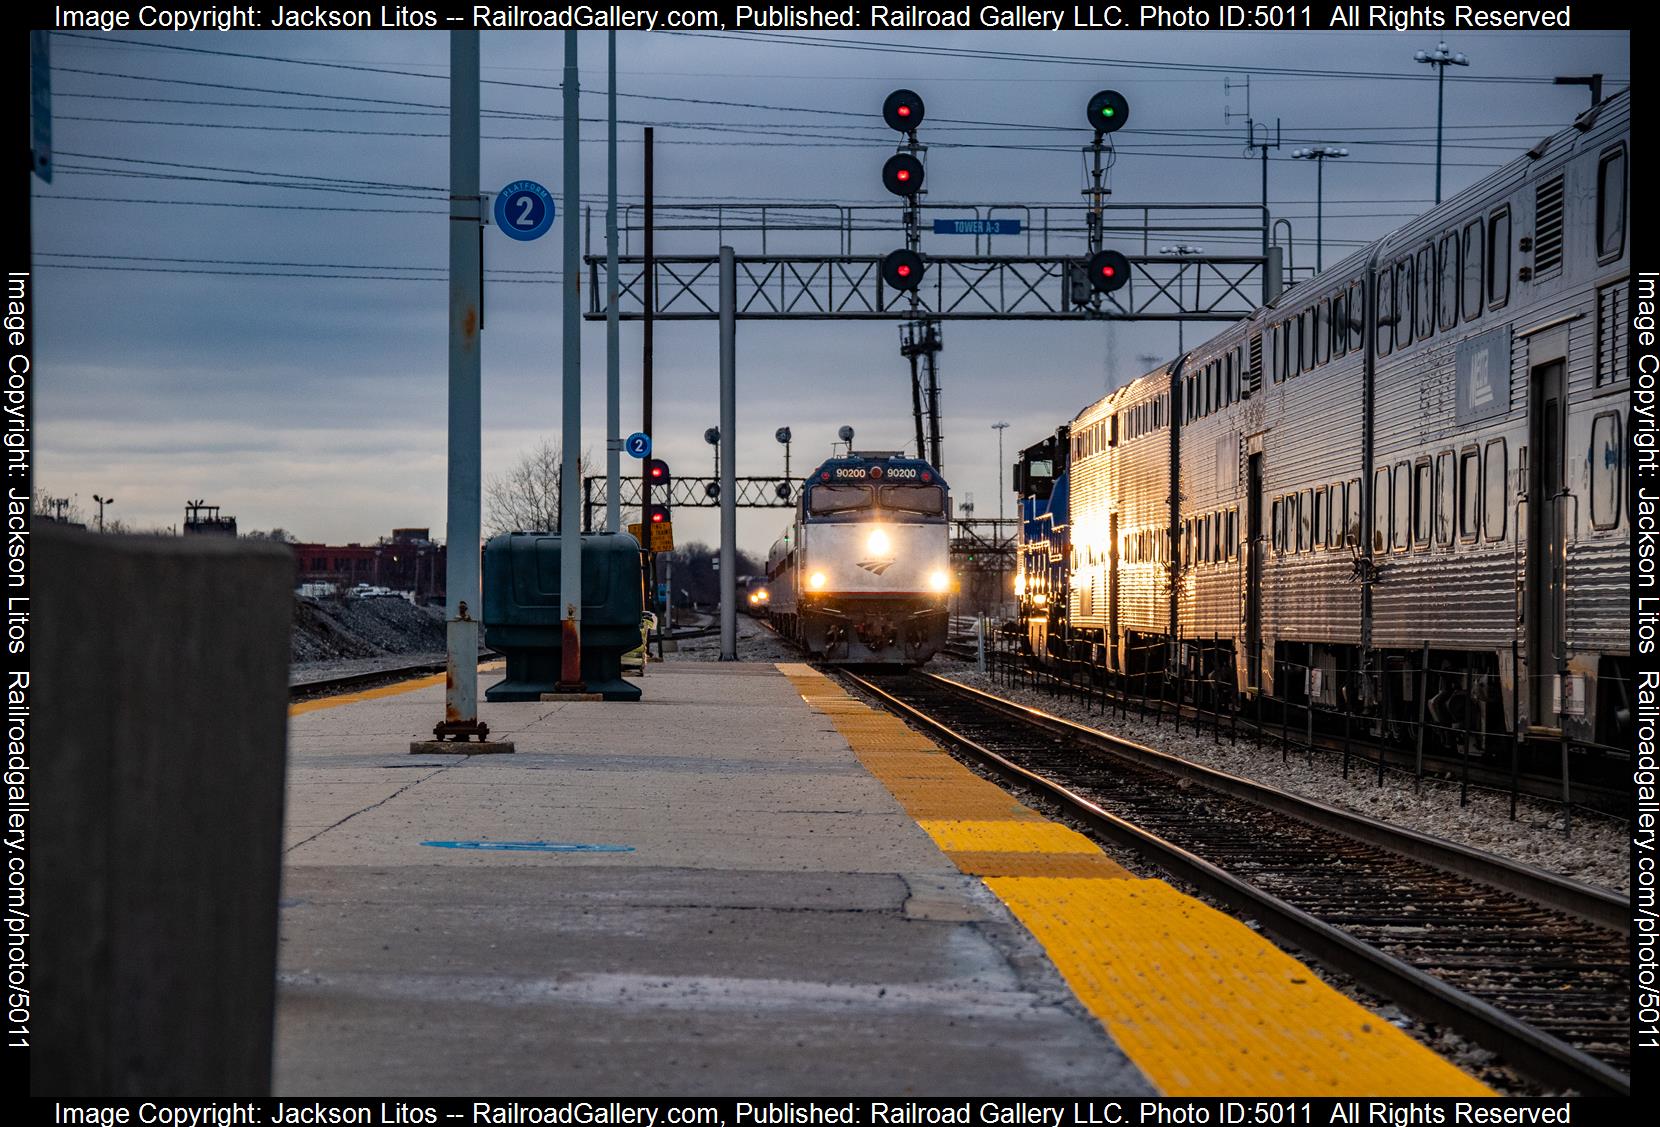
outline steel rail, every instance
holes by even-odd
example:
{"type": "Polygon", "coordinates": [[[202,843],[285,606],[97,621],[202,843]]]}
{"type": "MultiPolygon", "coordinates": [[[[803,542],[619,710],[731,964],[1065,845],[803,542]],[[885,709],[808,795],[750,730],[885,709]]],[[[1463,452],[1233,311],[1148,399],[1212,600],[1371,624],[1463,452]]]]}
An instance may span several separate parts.
{"type": "MultiPolygon", "coordinates": [[[[882,701],[887,708],[942,736],[1006,778],[1045,794],[1105,836],[1133,849],[1158,867],[1196,886],[1233,909],[1252,915],[1271,933],[1363,983],[1426,1020],[1450,1025],[1542,1081],[1567,1085],[1587,1094],[1630,1095],[1630,1078],[1602,1061],[1262,890],[1176,844],[1110,812],[1061,783],[1019,765],[911,705],[864,677],[839,668],[838,673],[882,701]]],[[[1235,795],[1250,801],[1255,784],[1062,721],[1031,710],[928,674],[920,675],[1012,718],[1089,742],[1121,756],[1193,777],[1211,773],[1244,788],[1235,795]]]]}

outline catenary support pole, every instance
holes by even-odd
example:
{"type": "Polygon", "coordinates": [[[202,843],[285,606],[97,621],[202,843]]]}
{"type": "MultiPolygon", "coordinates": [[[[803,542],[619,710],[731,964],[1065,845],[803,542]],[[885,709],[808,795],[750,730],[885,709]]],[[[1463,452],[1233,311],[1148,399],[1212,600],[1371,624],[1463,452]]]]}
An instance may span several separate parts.
{"type": "Polygon", "coordinates": [[[607,211],[606,222],[607,268],[607,492],[606,530],[613,532],[622,531],[620,508],[620,465],[622,438],[620,431],[620,316],[618,306],[618,206],[616,50],[616,33],[610,30],[607,34],[608,60],[607,211]]]}
{"type": "Polygon", "coordinates": [[[450,199],[449,250],[450,254],[446,607],[447,670],[444,720],[434,733],[440,738],[488,735],[478,720],[477,679],[481,503],[481,352],[479,315],[481,307],[481,251],[479,34],[475,31],[451,32],[450,199]]]}
{"type": "Polygon", "coordinates": [[[579,491],[581,440],[580,272],[581,266],[577,211],[580,198],[580,136],[577,32],[565,32],[564,97],[564,264],[562,443],[560,506],[561,555],[561,601],[563,608],[561,688],[581,689],[581,540],[579,491]]]}
{"type": "Polygon", "coordinates": [[[720,587],[721,661],[736,660],[737,609],[736,604],[736,493],[735,360],[736,282],[735,251],[723,245],[720,249],[720,349],[720,502],[720,587]]]}

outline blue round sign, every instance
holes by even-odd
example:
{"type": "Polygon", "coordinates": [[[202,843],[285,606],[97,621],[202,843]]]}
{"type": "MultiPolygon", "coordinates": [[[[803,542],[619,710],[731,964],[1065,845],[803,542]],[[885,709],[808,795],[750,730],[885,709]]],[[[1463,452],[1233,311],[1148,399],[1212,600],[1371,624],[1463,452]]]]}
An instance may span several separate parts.
{"type": "Polygon", "coordinates": [[[643,459],[649,456],[651,449],[651,438],[643,432],[636,432],[629,435],[625,441],[625,448],[628,454],[637,459],[643,459]]]}
{"type": "Polygon", "coordinates": [[[494,215],[497,227],[514,240],[527,241],[539,238],[549,230],[554,220],[556,211],[554,200],[547,189],[535,181],[521,180],[509,184],[495,196],[494,215]]]}

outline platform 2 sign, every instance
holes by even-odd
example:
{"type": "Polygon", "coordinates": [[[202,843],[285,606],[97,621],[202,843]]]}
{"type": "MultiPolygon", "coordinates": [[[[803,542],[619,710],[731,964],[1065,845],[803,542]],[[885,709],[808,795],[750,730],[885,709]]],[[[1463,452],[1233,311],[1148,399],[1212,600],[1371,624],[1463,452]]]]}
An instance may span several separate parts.
{"type": "Polygon", "coordinates": [[[519,180],[509,184],[495,197],[494,216],[497,227],[506,235],[518,241],[530,241],[539,238],[549,230],[556,216],[556,207],[550,192],[539,183],[529,180],[519,180]]]}
{"type": "Polygon", "coordinates": [[[642,525],[638,523],[630,523],[627,531],[649,552],[667,552],[675,550],[672,531],[672,522],[662,522],[651,526],[651,533],[649,546],[642,536],[642,525]]]}

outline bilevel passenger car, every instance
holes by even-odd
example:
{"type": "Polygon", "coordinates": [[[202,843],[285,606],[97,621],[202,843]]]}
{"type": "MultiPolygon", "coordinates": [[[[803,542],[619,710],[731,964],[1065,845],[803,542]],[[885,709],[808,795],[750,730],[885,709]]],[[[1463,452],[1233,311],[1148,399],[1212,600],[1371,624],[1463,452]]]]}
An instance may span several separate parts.
{"type": "Polygon", "coordinates": [[[1274,300],[1211,340],[1086,407],[1016,464],[1023,519],[1018,592],[1032,651],[1124,673],[1176,670],[1247,698],[1265,696],[1368,716],[1379,726],[1422,717],[1476,736],[1525,729],[1575,742],[1623,747],[1633,731],[1630,548],[1624,432],[1629,418],[1629,94],[1609,98],[1486,179],[1274,300]]]}
{"type": "Polygon", "coordinates": [[[817,658],[836,663],[923,664],[946,643],[948,631],[949,565],[948,486],[929,463],[890,452],[856,452],[827,460],[806,479],[794,521],[770,551],[767,569],[769,597],[767,615],[780,632],[817,658]]]}

